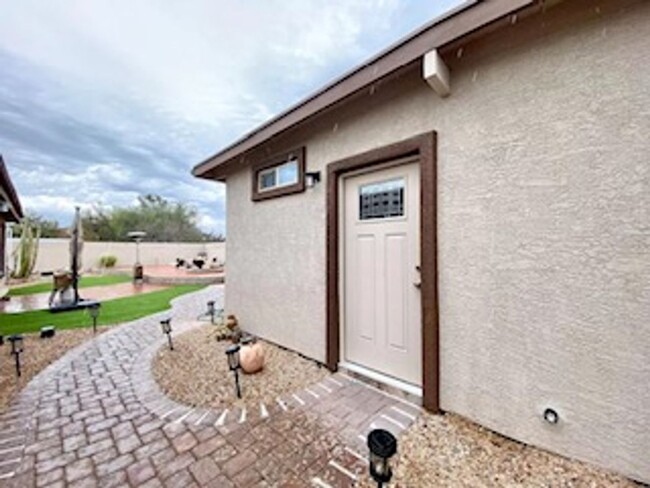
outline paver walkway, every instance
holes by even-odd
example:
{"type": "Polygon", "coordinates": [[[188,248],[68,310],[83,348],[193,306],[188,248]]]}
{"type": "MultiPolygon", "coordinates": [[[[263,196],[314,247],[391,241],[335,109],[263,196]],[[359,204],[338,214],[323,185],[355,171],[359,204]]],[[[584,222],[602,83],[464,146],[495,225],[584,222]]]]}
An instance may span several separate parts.
{"type": "Polygon", "coordinates": [[[151,357],[165,341],[159,329],[159,319],[171,315],[176,333],[194,326],[192,320],[204,309],[207,299],[221,300],[223,288],[214,285],[199,292],[175,299],[172,310],[117,327],[78,347],[40,373],[24,390],[0,420],[0,486],[21,487],[83,487],[140,486],[144,487],[315,486],[320,488],[350,486],[367,470],[365,436],[371,428],[383,427],[399,435],[420,413],[417,407],[402,402],[343,375],[332,375],[320,383],[277,399],[273,404],[220,411],[201,410],[177,404],[164,396],[153,382],[150,371],[151,357]]]}

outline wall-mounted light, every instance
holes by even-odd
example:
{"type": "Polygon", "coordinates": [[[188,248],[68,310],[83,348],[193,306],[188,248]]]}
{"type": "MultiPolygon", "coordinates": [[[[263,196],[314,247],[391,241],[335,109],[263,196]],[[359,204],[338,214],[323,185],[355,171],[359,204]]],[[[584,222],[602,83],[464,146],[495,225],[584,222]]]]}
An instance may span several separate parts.
{"type": "Polygon", "coordinates": [[[9,211],[9,207],[7,202],[3,200],[0,200],[0,213],[5,213],[9,211]]]}
{"type": "Polygon", "coordinates": [[[554,425],[558,423],[559,421],[559,415],[556,410],[555,410],[551,408],[546,408],[544,411],[543,416],[544,420],[550,424],[554,425]]]}
{"type": "Polygon", "coordinates": [[[318,183],[321,181],[321,175],[320,171],[316,171],[312,172],[306,172],[305,175],[305,184],[307,188],[312,188],[318,183]]]}

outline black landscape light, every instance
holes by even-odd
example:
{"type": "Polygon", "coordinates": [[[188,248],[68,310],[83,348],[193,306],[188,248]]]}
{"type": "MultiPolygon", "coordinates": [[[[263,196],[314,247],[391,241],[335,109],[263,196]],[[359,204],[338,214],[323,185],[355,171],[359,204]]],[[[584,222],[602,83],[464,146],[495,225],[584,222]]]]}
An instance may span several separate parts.
{"type": "Polygon", "coordinates": [[[24,351],[23,343],[23,339],[22,335],[13,335],[7,338],[11,344],[11,354],[15,355],[16,373],[19,378],[21,375],[20,354],[24,351]]]}
{"type": "Polygon", "coordinates": [[[171,319],[169,318],[160,321],[162,332],[167,335],[168,339],[169,348],[170,350],[174,350],[173,345],[171,334],[172,330],[171,323],[171,319]]]}
{"type": "Polygon", "coordinates": [[[89,313],[93,321],[93,333],[96,334],[97,324],[98,317],[100,312],[100,303],[95,303],[88,307],[88,309],[89,313]]]}
{"type": "Polygon", "coordinates": [[[236,344],[227,348],[225,352],[226,352],[228,363],[229,369],[234,372],[236,389],[237,397],[241,399],[241,393],[239,381],[238,370],[240,367],[239,356],[240,346],[236,344]]]}
{"type": "Polygon", "coordinates": [[[211,322],[211,324],[214,324],[215,314],[215,300],[211,300],[207,302],[207,314],[210,318],[211,322]]]}
{"type": "Polygon", "coordinates": [[[390,464],[390,458],[397,452],[397,439],[389,432],[382,429],[375,429],[370,432],[367,438],[367,443],[370,453],[369,468],[371,477],[376,481],[379,488],[390,481],[392,477],[392,470],[390,464]]]}
{"type": "Polygon", "coordinates": [[[55,327],[51,325],[47,325],[49,326],[45,326],[40,329],[40,338],[51,338],[55,336],[55,327]]]}

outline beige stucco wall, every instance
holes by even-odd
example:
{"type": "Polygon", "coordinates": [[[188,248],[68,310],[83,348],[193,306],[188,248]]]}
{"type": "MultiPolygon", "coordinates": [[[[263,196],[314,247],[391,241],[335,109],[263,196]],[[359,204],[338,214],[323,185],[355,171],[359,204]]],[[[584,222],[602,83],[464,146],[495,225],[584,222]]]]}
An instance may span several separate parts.
{"type": "MultiPolygon", "coordinates": [[[[619,471],[635,479],[650,480],[650,133],[650,2],[636,2],[619,13],[606,12],[615,2],[591,2],[572,2],[504,30],[447,57],[452,73],[452,95],[442,101],[414,72],[300,132],[267,145],[270,153],[301,142],[307,146],[307,170],[322,170],[335,160],[430,130],[438,131],[441,361],[441,403],[444,410],[457,412],[510,437],[619,471]],[[562,423],[551,428],[540,419],[546,405],[558,409],[562,423]],[[576,4],[588,7],[578,16],[576,4]]],[[[228,272],[226,308],[239,316],[243,327],[323,361],[325,352],[325,183],[298,195],[256,203],[250,200],[250,170],[242,170],[227,178],[228,272]]]]}
{"type": "MultiPolygon", "coordinates": [[[[140,262],[145,265],[162,265],[175,264],[176,258],[192,259],[200,252],[207,252],[209,261],[216,256],[220,263],[225,262],[225,243],[219,242],[197,243],[175,243],[141,242],[140,247],[140,262]]],[[[128,242],[92,242],[88,241],[84,243],[82,255],[82,263],[83,269],[99,269],[99,261],[102,255],[111,255],[117,257],[116,267],[130,267],[135,261],[136,255],[135,244],[128,242]]],[[[49,239],[40,239],[35,272],[52,271],[69,267],[70,259],[70,239],[49,239]]],[[[19,240],[14,238],[9,240],[11,249],[15,249],[19,240]]],[[[8,264],[13,267],[13,261],[8,264]]]]}

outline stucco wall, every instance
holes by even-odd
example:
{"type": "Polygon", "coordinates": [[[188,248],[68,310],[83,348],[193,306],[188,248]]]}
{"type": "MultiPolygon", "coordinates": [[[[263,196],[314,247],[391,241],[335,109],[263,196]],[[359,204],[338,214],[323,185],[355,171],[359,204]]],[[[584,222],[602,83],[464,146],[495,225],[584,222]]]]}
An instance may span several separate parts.
{"type": "MultiPolygon", "coordinates": [[[[299,143],[307,146],[307,170],[322,170],[332,161],[434,129],[438,132],[440,309],[441,319],[441,403],[444,410],[457,412],[510,437],[620,471],[636,479],[650,481],[650,153],[650,62],[650,2],[568,2],[446,56],[452,72],[452,96],[438,99],[415,71],[315,123],[308,129],[271,142],[263,151],[275,152],[299,143]],[[559,410],[561,423],[551,428],[540,419],[546,405],[559,410]],[[628,5],[620,12],[609,11],[610,7],[628,5]]],[[[228,273],[226,308],[240,317],[243,327],[323,361],[325,352],[325,182],[299,195],[256,203],[250,200],[250,170],[241,170],[227,179],[228,273]]]]}
{"type": "MultiPolygon", "coordinates": [[[[221,263],[225,262],[225,243],[173,243],[141,242],[140,247],[140,262],[145,265],[159,265],[174,264],[176,258],[192,259],[200,252],[207,251],[209,260],[216,257],[221,263]]],[[[134,243],[126,242],[94,242],[86,241],[84,245],[82,255],[82,269],[98,269],[101,256],[110,255],[117,257],[116,267],[129,267],[135,262],[136,254],[134,243]]],[[[70,257],[69,239],[49,239],[40,239],[35,272],[52,271],[69,267],[70,257]]],[[[12,250],[18,245],[19,240],[14,238],[9,241],[12,250]]],[[[13,266],[11,261],[8,265],[13,266]]]]}

